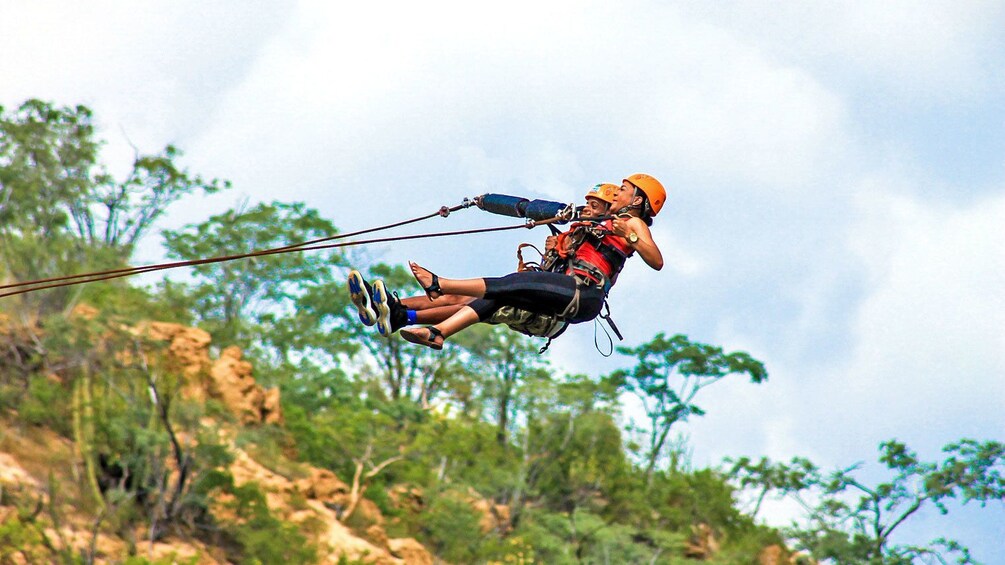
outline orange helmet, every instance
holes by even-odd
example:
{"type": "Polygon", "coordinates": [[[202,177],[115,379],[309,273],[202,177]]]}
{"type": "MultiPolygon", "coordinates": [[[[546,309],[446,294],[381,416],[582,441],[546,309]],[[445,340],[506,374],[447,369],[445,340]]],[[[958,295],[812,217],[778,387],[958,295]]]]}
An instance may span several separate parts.
{"type": "Polygon", "coordinates": [[[623,179],[636,187],[644,193],[648,199],[652,212],[652,216],[657,215],[666,200],[666,191],[662,184],[655,178],[646,174],[638,173],[623,179]]]}
{"type": "Polygon", "coordinates": [[[601,183],[594,186],[585,196],[585,198],[595,198],[607,203],[608,204],[612,204],[618,187],[617,185],[606,183],[601,183]]]}

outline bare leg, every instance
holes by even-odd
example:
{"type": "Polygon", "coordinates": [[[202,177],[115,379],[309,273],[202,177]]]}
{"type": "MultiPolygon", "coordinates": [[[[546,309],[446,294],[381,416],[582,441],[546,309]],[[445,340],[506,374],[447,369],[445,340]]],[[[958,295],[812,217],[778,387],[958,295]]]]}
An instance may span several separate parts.
{"type": "MultiPolygon", "coordinates": [[[[451,294],[455,294],[479,298],[484,297],[485,291],[485,282],[483,278],[471,279],[449,279],[440,277],[439,282],[440,288],[445,295],[451,294]]],[[[424,289],[432,284],[432,273],[428,270],[413,262],[408,262],[413,275],[424,289]]]]}
{"type": "Polygon", "coordinates": [[[455,334],[479,322],[479,316],[470,306],[464,305],[455,313],[447,319],[439,323],[434,326],[442,333],[445,338],[455,334]]]}
{"type": "MultiPolygon", "coordinates": [[[[420,310],[416,310],[416,323],[421,324],[437,324],[445,321],[465,307],[465,304],[457,304],[457,305],[430,307],[420,310]]],[[[470,298],[464,297],[466,301],[470,301],[470,298]]],[[[426,300],[424,296],[422,300],[426,300]]]]}
{"type": "Polygon", "coordinates": [[[431,301],[424,295],[420,296],[408,297],[400,299],[400,303],[407,309],[418,311],[446,306],[456,306],[468,303],[472,298],[456,294],[446,294],[431,301]]]}
{"type": "Polygon", "coordinates": [[[474,324],[479,322],[479,315],[469,306],[465,305],[459,307],[458,311],[454,313],[447,319],[432,326],[414,329],[403,329],[398,333],[407,341],[425,346],[437,350],[441,349],[446,338],[474,324]]]}

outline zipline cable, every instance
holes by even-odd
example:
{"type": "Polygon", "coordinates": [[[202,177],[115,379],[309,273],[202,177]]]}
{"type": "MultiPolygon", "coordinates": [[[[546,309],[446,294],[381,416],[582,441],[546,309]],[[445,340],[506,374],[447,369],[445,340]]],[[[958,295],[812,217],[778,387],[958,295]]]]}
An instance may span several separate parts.
{"type": "Polygon", "coordinates": [[[0,289],[30,286],[30,287],[0,294],[0,298],[18,295],[39,290],[49,289],[100,281],[174,268],[216,263],[254,257],[285,253],[331,249],[377,243],[483,233],[521,229],[529,229],[539,225],[546,225],[566,220],[558,217],[545,220],[533,221],[515,225],[431,233],[397,236],[331,244],[316,245],[316,243],[387,229],[439,215],[446,217],[444,210],[454,210],[443,207],[441,211],[424,217],[352,233],[338,235],[286,246],[247,253],[175,262],[52,278],[2,286],[0,289]]]}
{"type": "MultiPolygon", "coordinates": [[[[334,235],[271,249],[229,256],[227,260],[238,259],[263,254],[293,249],[333,240],[342,239],[394,228],[425,220],[437,216],[446,217],[452,212],[469,207],[474,204],[471,200],[465,198],[462,204],[452,207],[443,206],[437,212],[398,222],[348,233],[334,235]]],[[[89,278],[101,275],[123,274],[124,276],[168,268],[187,266],[191,261],[179,261],[181,262],[159,264],[136,267],[130,267],[72,275],[68,275],[0,285],[0,290],[78,279],[89,279],[81,282],[89,282],[93,280],[106,280],[89,278]]],[[[11,294],[0,294],[1,298],[11,294]]],[[[49,286],[40,288],[54,288],[49,286]]]]}
{"type": "Polygon", "coordinates": [[[49,289],[114,279],[139,274],[180,267],[201,265],[276,254],[337,248],[376,243],[482,233],[519,229],[526,229],[551,222],[538,221],[522,224],[487,228],[398,236],[322,245],[295,247],[289,246],[242,254],[151,265],[113,272],[89,273],[76,276],[89,278],[66,281],[20,289],[15,291],[0,294],[0,298],[22,294],[39,290],[49,289]]]}

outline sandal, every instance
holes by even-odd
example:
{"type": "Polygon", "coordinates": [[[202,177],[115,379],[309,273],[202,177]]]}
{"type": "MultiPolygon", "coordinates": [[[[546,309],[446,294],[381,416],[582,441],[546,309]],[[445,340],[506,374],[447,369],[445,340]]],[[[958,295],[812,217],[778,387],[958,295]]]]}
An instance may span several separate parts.
{"type": "Polygon", "coordinates": [[[444,337],[441,331],[432,325],[425,328],[411,329],[401,329],[399,332],[402,338],[409,342],[429,347],[435,350],[441,350],[443,346],[444,337]],[[428,330],[424,334],[423,330],[428,330]]]}
{"type": "Polygon", "coordinates": [[[444,295],[444,293],[439,283],[439,278],[437,275],[413,262],[408,262],[413,275],[426,294],[430,301],[432,301],[444,295]],[[431,275],[431,282],[428,286],[422,285],[421,281],[419,281],[418,275],[416,272],[416,268],[422,269],[431,275]]]}

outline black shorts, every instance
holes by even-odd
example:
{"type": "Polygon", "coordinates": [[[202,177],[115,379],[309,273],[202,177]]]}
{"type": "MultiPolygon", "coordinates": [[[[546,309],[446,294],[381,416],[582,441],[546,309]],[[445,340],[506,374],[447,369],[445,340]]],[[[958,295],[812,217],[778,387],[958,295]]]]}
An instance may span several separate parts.
{"type": "Polygon", "coordinates": [[[563,313],[575,296],[577,285],[580,291],[578,311],[567,320],[571,323],[579,323],[594,319],[601,311],[605,297],[603,290],[599,286],[580,283],[574,278],[568,275],[543,271],[525,271],[515,273],[499,278],[485,278],[486,291],[483,298],[474,300],[470,305],[478,315],[480,321],[486,321],[500,306],[510,306],[541,314],[558,315],[563,313]]]}

